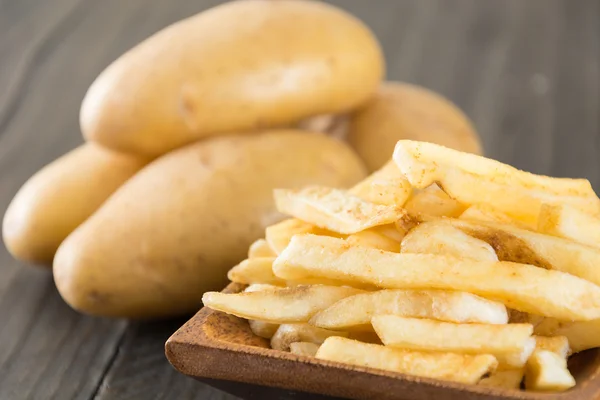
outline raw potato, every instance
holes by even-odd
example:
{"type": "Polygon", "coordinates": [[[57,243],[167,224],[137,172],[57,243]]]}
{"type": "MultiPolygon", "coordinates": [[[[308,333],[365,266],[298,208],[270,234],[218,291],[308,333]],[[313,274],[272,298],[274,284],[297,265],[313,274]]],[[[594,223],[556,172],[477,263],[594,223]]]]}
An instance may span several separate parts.
{"type": "Polygon", "coordinates": [[[145,159],[113,152],[92,144],[84,144],[49,164],[30,178],[15,196],[5,214],[3,224],[3,236],[6,247],[15,258],[23,261],[51,266],[54,255],[61,242],[76,228],[95,212],[108,197],[147,163],[145,159]]]}
{"type": "Polygon", "coordinates": [[[482,147],[478,136],[467,116],[457,107],[442,96],[424,88],[406,83],[385,82],[371,101],[351,115],[348,134],[348,140],[351,145],[363,159],[371,172],[382,166],[392,154],[397,141],[403,139],[431,142],[470,153],[482,154],[482,147]]]}
{"type": "Polygon", "coordinates": [[[221,288],[226,281],[226,271],[245,257],[249,245],[264,234],[264,228],[282,217],[274,211],[272,189],[278,187],[301,187],[311,182],[347,188],[365,176],[361,162],[345,144],[322,135],[296,131],[273,131],[263,134],[220,137],[202,141],[170,153],[152,163],[120,189],[90,218],[61,245],[54,262],[55,281],[62,296],[74,308],[90,314],[120,317],[158,317],[193,312],[200,307],[202,293],[208,290],[221,288]]]}
{"type": "Polygon", "coordinates": [[[91,86],[82,104],[80,119],[85,137],[111,148],[151,155],[159,155],[202,138],[229,132],[242,132],[294,123],[309,116],[347,111],[366,101],[376,90],[381,80],[384,68],[382,53],[375,37],[361,21],[341,10],[321,2],[292,0],[250,0],[226,3],[170,26],[141,43],[119,58],[102,73],[91,86]]]}

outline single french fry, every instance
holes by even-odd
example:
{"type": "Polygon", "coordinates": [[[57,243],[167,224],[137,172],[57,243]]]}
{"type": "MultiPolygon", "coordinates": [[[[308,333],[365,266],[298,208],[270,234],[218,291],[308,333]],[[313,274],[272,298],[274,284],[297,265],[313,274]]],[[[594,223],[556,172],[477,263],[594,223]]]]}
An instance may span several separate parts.
{"type": "Polygon", "coordinates": [[[281,324],[271,339],[271,348],[283,351],[290,351],[290,345],[295,342],[307,342],[315,344],[321,344],[327,338],[331,336],[348,336],[348,333],[327,330],[319,328],[306,324],[281,324]]]}
{"type": "Polygon", "coordinates": [[[392,252],[400,252],[400,243],[379,232],[374,228],[366,230],[347,236],[346,241],[350,244],[374,248],[392,252]]]}
{"type": "Polygon", "coordinates": [[[566,359],[571,353],[569,342],[567,336],[534,336],[536,343],[536,350],[545,350],[553,352],[566,359]]]}
{"type": "Polygon", "coordinates": [[[395,315],[409,317],[427,318],[458,323],[475,323],[506,324],[508,320],[506,307],[502,304],[465,292],[445,290],[381,290],[376,292],[364,293],[348,297],[337,302],[313,316],[309,323],[319,327],[335,330],[372,330],[371,318],[376,315],[395,315]]]}
{"type": "MultiPolygon", "coordinates": [[[[501,325],[472,323],[468,324],[459,324],[419,318],[409,318],[392,315],[379,315],[372,318],[373,327],[384,344],[396,348],[421,351],[435,351],[471,354],[491,354],[497,357],[523,352],[528,340],[533,332],[533,327],[528,324],[507,324],[501,325]]],[[[513,366],[522,366],[522,364],[513,366]]]]}
{"type": "Polygon", "coordinates": [[[493,247],[486,242],[468,235],[461,230],[450,225],[442,221],[435,221],[422,223],[407,233],[401,244],[401,253],[417,253],[447,255],[469,258],[477,260],[499,261],[493,247]]]}
{"type": "Polygon", "coordinates": [[[410,184],[391,159],[385,165],[349,190],[349,193],[376,204],[395,205],[400,206],[404,204],[411,194],[412,188],[410,184]],[[387,189],[393,181],[395,186],[391,189],[387,189]]]}
{"type": "MultiPolygon", "coordinates": [[[[398,178],[384,179],[371,179],[369,185],[365,185],[356,191],[356,196],[362,199],[375,204],[384,205],[402,206],[410,196],[412,192],[412,188],[406,178],[402,177],[396,177],[398,178]]],[[[354,190],[349,192],[353,194],[354,190]]]]}
{"type": "Polygon", "coordinates": [[[591,348],[600,347],[600,319],[590,321],[570,322],[566,321],[562,322],[553,318],[546,318],[534,328],[535,335],[552,336],[563,336],[567,338],[571,351],[575,353],[586,350],[591,348]]]}
{"type": "Polygon", "coordinates": [[[453,219],[446,219],[445,222],[461,230],[469,235],[489,243],[493,248],[501,261],[510,261],[535,265],[542,268],[560,271],[585,279],[600,286],[600,248],[595,248],[566,239],[534,232],[509,225],[489,222],[476,222],[453,219]]]}
{"type": "MultiPolygon", "coordinates": [[[[524,367],[527,361],[531,355],[534,351],[536,346],[536,342],[534,337],[529,337],[525,342],[523,348],[519,351],[513,352],[506,354],[498,354],[496,357],[499,363],[498,370],[508,370],[516,368],[520,368],[524,367]]],[[[514,325],[513,323],[508,325],[514,325]]]]}
{"type": "Polygon", "coordinates": [[[600,247],[600,220],[597,216],[591,215],[567,204],[554,205],[544,204],[541,208],[538,224],[538,230],[549,235],[558,236],[591,246],[596,247],[600,247]]]}
{"type": "Polygon", "coordinates": [[[403,207],[411,214],[422,214],[434,216],[457,217],[462,214],[466,207],[466,206],[448,196],[437,184],[433,184],[423,189],[414,190],[412,195],[403,207]]]}
{"type": "Polygon", "coordinates": [[[389,289],[421,289],[425,288],[467,291],[491,299],[499,301],[514,309],[565,320],[591,320],[600,318],[600,287],[577,277],[559,271],[547,270],[530,265],[507,262],[477,261],[464,258],[426,254],[398,254],[357,246],[352,246],[342,239],[312,235],[296,235],[273,264],[274,274],[283,279],[308,276],[335,279],[352,284],[370,284],[389,289]]]}
{"type": "Polygon", "coordinates": [[[499,370],[492,373],[489,377],[485,377],[478,382],[478,385],[487,387],[491,387],[509,389],[519,389],[524,376],[524,368],[515,368],[517,369],[499,370]]]}
{"type": "Polygon", "coordinates": [[[478,204],[488,204],[516,219],[531,224],[536,224],[542,203],[557,204],[567,203],[592,214],[600,214],[600,202],[587,180],[577,179],[554,178],[527,173],[490,159],[449,149],[442,146],[427,143],[402,140],[397,143],[393,158],[401,172],[405,175],[414,188],[423,188],[437,182],[450,197],[467,205],[478,204]]]}
{"type": "Polygon", "coordinates": [[[545,350],[536,350],[528,361],[525,373],[525,386],[527,390],[542,391],[564,391],[576,385],[575,380],[568,370],[566,359],[553,352],[545,350]]]}
{"type": "Polygon", "coordinates": [[[372,228],[371,229],[399,243],[400,243],[405,236],[405,232],[399,231],[396,227],[396,223],[393,224],[383,225],[372,228]]]}
{"type": "MultiPolygon", "coordinates": [[[[270,339],[274,334],[278,328],[279,324],[256,320],[248,320],[249,325],[251,330],[255,335],[266,339],[270,339]]],[[[279,289],[279,287],[268,284],[256,283],[248,285],[244,291],[245,292],[255,292],[267,290],[279,289]]]]}
{"type": "Polygon", "coordinates": [[[268,257],[276,257],[277,254],[273,250],[265,239],[259,239],[253,242],[249,248],[248,254],[248,258],[253,259],[251,258],[268,257]]]}
{"type": "Polygon", "coordinates": [[[342,234],[353,234],[376,226],[393,223],[407,212],[398,206],[379,205],[365,201],[360,198],[342,190],[316,186],[312,186],[299,190],[277,189],[274,192],[276,206],[279,211],[322,228],[342,234]]]}
{"type": "Polygon", "coordinates": [[[314,357],[319,349],[320,345],[318,344],[307,342],[295,342],[290,344],[290,352],[293,354],[314,357]]]}
{"type": "Polygon", "coordinates": [[[261,283],[252,283],[254,284],[249,284],[244,290],[244,292],[255,292],[267,290],[281,289],[281,287],[276,285],[261,283]]]}
{"type": "Polygon", "coordinates": [[[357,294],[362,292],[356,288],[318,285],[311,286],[299,286],[288,288],[265,290],[254,292],[231,293],[207,292],[203,294],[203,304],[207,307],[243,318],[275,323],[291,323],[306,322],[319,311],[328,307],[342,298],[357,294]]]}
{"type": "Polygon", "coordinates": [[[308,233],[322,235],[329,235],[333,233],[317,227],[311,224],[294,218],[290,218],[270,226],[266,228],[266,241],[276,254],[280,254],[287,245],[292,237],[297,234],[303,234],[308,233]]]}
{"type": "Polygon", "coordinates": [[[250,258],[243,261],[228,271],[228,279],[233,282],[244,284],[262,283],[279,286],[285,286],[285,281],[278,278],[274,275],[272,268],[272,264],[275,258],[273,257],[260,257],[258,258],[250,258]]]}
{"type": "Polygon", "coordinates": [[[450,353],[420,352],[394,349],[375,344],[369,344],[334,336],[326,339],[317,352],[316,358],[332,361],[391,371],[418,376],[465,383],[476,383],[484,375],[496,368],[497,362],[493,355],[466,355],[450,353]]]}
{"type": "Polygon", "coordinates": [[[495,222],[503,224],[514,225],[514,226],[522,229],[537,230],[537,226],[527,224],[521,221],[517,221],[506,214],[486,204],[474,204],[466,209],[460,216],[459,219],[470,221],[491,222],[495,222]]]}
{"type": "Polygon", "coordinates": [[[267,339],[271,339],[279,327],[281,325],[268,322],[256,320],[248,320],[249,325],[252,332],[257,336],[267,339]]]}
{"type": "Polygon", "coordinates": [[[393,159],[401,172],[418,188],[425,187],[438,180],[443,173],[444,167],[452,166],[466,172],[474,174],[507,184],[517,185],[529,189],[535,189],[563,196],[595,197],[596,196],[588,180],[582,179],[557,178],[534,174],[519,170],[511,166],[489,158],[448,148],[437,144],[407,140],[400,140],[395,148],[393,159]]]}

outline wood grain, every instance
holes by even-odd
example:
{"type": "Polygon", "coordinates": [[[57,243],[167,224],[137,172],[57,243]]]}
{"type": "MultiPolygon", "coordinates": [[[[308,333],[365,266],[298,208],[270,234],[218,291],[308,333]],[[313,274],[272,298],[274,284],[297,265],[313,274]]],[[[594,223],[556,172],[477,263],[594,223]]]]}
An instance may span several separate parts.
{"type": "MultiPolygon", "coordinates": [[[[482,136],[487,155],[535,172],[564,176],[588,177],[596,189],[600,188],[600,51],[600,3],[596,0],[453,0],[331,0],[365,21],[380,39],[386,54],[389,79],[413,82],[440,92],[459,104],[473,120],[482,136]]],[[[0,9],[0,214],[25,180],[44,165],[82,142],[78,126],[78,108],[88,86],[102,69],[131,46],[165,26],[221,2],[216,0],[103,0],[1,0],[0,9]]],[[[54,289],[51,276],[47,272],[18,264],[0,246],[0,399],[170,399],[221,399],[230,397],[174,372],[163,357],[163,342],[182,321],[155,323],[131,323],[98,319],[76,314],[64,304],[54,289]]]]}

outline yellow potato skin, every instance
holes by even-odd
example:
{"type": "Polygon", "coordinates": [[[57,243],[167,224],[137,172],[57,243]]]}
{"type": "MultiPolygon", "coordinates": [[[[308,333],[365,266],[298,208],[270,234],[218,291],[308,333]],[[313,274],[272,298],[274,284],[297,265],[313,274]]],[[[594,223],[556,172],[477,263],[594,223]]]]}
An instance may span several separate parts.
{"type": "Polygon", "coordinates": [[[396,82],[386,82],[379,89],[376,95],[366,104],[350,116],[347,140],[365,162],[370,172],[377,170],[390,158],[398,140],[405,139],[430,142],[463,151],[482,155],[482,146],[476,131],[466,115],[456,106],[440,95],[419,86],[396,82]]]}
{"type": "Polygon", "coordinates": [[[366,172],[363,164],[347,144],[320,134],[289,130],[267,132],[254,135],[241,134],[207,139],[176,150],[154,161],[122,187],[90,218],[63,242],[54,260],[54,276],[59,292],[72,307],[85,313],[113,317],[149,318],[175,315],[196,311],[201,305],[202,294],[208,290],[222,288],[226,281],[226,271],[245,257],[249,244],[264,235],[264,228],[282,218],[275,210],[272,189],[280,187],[301,187],[309,183],[347,187],[364,178],[366,172]]]}
{"type": "Polygon", "coordinates": [[[75,149],[46,166],[29,179],[14,197],[5,214],[2,228],[4,242],[9,252],[17,259],[22,261],[51,266],[54,255],[61,242],[78,226],[82,223],[119,187],[145,165],[147,161],[141,158],[114,152],[89,143],[75,149]]]}
{"type": "Polygon", "coordinates": [[[301,0],[247,0],[226,3],[170,26],[146,40],[119,58],[102,73],[91,86],[82,104],[80,122],[85,137],[113,149],[149,155],[159,155],[207,136],[287,125],[315,114],[343,112],[352,109],[367,100],[376,90],[383,75],[384,65],[381,51],[375,37],[363,23],[345,12],[325,3],[301,0]]]}

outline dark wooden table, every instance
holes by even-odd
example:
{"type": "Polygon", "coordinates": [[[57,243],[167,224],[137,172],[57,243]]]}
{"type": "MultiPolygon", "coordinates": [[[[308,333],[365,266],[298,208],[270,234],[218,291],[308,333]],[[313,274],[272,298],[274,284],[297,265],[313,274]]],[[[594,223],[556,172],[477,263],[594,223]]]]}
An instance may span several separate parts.
{"type": "MultiPolygon", "coordinates": [[[[600,2],[596,0],[414,0],[334,0],[336,4],[355,14],[372,27],[384,46],[388,65],[388,78],[413,82],[443,93],[464,109],[472,118],[483,138],[487,155],[537,173],[588,178],[600,190],[600,2]]],[[[166,25],[219,3],[215,0],[0,0],[0,211],[2,215],[15,192],[36,170],[81,142],[78,124],[78,108],[88,85],[106,65],[136,43],[166,25]]],[[[0,246],[0,399],[227,399],[234,398],[176,373],[163,356],[163,342],[184,320],[148,323],[101,319],[79,315],[64,304],[54,287],[50,272],[16,263],[0,246]]]]}

